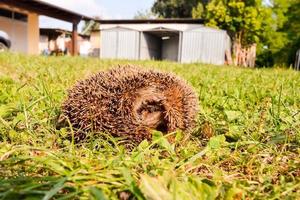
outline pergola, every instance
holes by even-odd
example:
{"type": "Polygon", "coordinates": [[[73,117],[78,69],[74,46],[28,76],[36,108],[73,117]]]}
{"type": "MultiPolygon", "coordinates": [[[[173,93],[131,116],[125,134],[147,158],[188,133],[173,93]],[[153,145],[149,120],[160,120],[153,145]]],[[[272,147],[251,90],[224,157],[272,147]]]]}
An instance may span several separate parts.
{"type": "MultiPolygon", "coordinates": [[[[1,0],[1,2],[11,6],[26,10],[42,15],[54,18],[68,22],[72,23],[72,54],[77,56],[78,52],[78,46],[77,42],[78,34],[78,25],[81,20],[93,20],[93,18],[62,8],[39,0],[1,0]]],[[[76,3],[76,1],[73,2],[76,3]]]]}

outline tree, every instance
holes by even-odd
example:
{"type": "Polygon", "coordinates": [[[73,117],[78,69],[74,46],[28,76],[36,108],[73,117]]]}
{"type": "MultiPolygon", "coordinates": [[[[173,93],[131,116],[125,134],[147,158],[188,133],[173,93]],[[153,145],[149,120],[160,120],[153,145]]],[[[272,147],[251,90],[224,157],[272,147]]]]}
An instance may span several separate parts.
{"type": "Polygon", "coordinates": [[[257,66],[270,67],[277,65],[287,65],[287,59],[286,51],[281,51],[287,46],[289,41],[286,27],[284,28],[285,24],[290,23],[288,17],[289,10],[292,5],[292,0],[270,0],[268,5],[265,6],[269,9],[272,17],[268,17],[270,18],[264,22],[270,25],[266,26],[262,33],[260,43],[258,43],[258,49],[257,66]]]}
{"type": "Polygon", "coordinates": [[[282,27],[279,31],[284,33],[286,38],[285,45],[285,46],[275,53],[275,57],[278,58],[275,62],[282,63],[286,63],[290,65],[294,64],[295,60],[296,52],[300,47],[300,2],[297,0],[290,0],[289,3],[290,3],[287,10],[286,15],[287,20],[286,18],[282,27]]]}
{"type": "Polygon", "coordinates": [[[142,10],[140,11],[139,11],[135,14],[134,19],[154,19],[158,17],[150,10],[142,10]]]}
{"type": "Polygon", "coordinates": [[[160,17],[167,18],[188,18],[192,17],[192,9],[198,5],[198,3],[203,3],[205,6],[209,0],[187,0],[189,1],[183,0],[157,0],[153,5],[151,10],[160,17]]]}
{"type": "MultiPolygon", "coordinates": [[[[234,51],[236,64],[241,65],[247,65],[254,62],[241,59],[238,56],[245,57],[250,53],[247,51],[254,51],[254,47],[257,48],[257,54],[264,52],[266,48],[269,51],[271,47],[273,51],[278,50],[283,47],[286,43],[284,39],[284,33],[276,32],[277,30],[281,28],[286,21],[285,13],[286,13],[288,5],[286,0],[272,0],[270,5],[265,4],[265,1],[259,0],[250,0],[246,1],[238,0],[213,0],[204,7],[200,2],[192,11],[192,16],[195,18],[203,17],[206,25],[227,30],[231,37],[234,43],[234,51]],[[244,63],[239,63],[240,59],[244,63]]],[[[253,58],[248,57],[244,59],[255,59],[255,57],[253,58]]],[[[271,54],[270,52],[265,53],[271,54]]]]}
{"type": "MultiPolygon", "coordinates": [[[[100,26],[100,24],[92,20],[90,21],[84,21],[84,25],[83,25],[81,33],[84,34],[90,34],[91,32],[91,31],[95,30],[99,30],[100,26]]],[[[101,18],[97,16],[95,17],[94,18],[98,20],[99,19],[101,18]]]]}
{"type": "MultiPolygon", "coordinates": [[[[206,25],[213,27],[224,29],[233,34],[234,40],[240,43],[244,46],[250,45],[259,41],[259,39],[264,31],[263,31],[266,27],[270,25],[270,21],[271,15],[270,9],[264,7],[260,1],[253,1],[253,3],[246,3],[245,1],[235,0],[228,0],[230,1],[222,0],[212,0],[206,7],[206,11],[202,14],[204,18],[206,25]]],[[[193,12],[194,16],[198,16],[196,12],[193,12]]],[[[196,7],[199,8],[199,5],[196,7]]]]}

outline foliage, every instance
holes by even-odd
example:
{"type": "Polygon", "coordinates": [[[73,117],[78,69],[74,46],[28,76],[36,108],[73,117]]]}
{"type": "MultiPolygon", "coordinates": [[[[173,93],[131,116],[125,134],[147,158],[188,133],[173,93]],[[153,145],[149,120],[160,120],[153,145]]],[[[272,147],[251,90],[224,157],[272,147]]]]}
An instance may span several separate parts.
{"type": "Polygon", "coordinates": [[[201,2],[195,7],[193,7],[192,12],[192,17],[198,19],[203,19],[205,17],[204,8],[203,4],[201,2]]]}
{"type": "Polygon", "coordinates": [[[196,6],[197,6],[199,2],[206,2],[206,0],[191,0],[187,1],[183,0],[159,0],[155,1],[152,7],[152,12],[156,13],[159,17],[168,18],[188,18],[192,17],[192,9],[196,6]]]}
{"type": "Polygon", "coordinates": [[[287,63],[287,58],[282,51],[288,45],[289,41],[287,32],[288,32],[284,25],[288,23],[293,23],[288,18],[289,8],[292,7],[291,0],[271,0],[269,5],[267,5],[270,10],[272,18],[270,18],[265,22],[272,25],[267,27],[262,34],[262,39],[260,43],[258,43],[258,53],[257,66],[264,66],[269,67],[275,64],[286,65],[287,63]]]}
{"type": "Polygon", "coordinates": [[[153,19],[157,18],[156,14],[155,14],[150,10],[142,10],[140,11],[139,11],[135,14],[134,19],[153,19]]]}
{"type": "Polygon", "coordinates": [[[275,57],[278,59],[277,63],[286,63],[289,65],[294,64],[295,60],[296,51],[300,48],[300,2],[296,0],[291,0],[287,11],[286,14],[287,19],[286,20],[283,24],[283,26],[279,31],[285,34],[286,40],[285,46],[277,51],[275,53],[275,57]]]}
{"type": "Polygon", "coordinates": [[[277,68],[271,69],[247,69],[196,64],[180,64],[168,62],[146,61],[130,61],[131,64],[173,72],[184,78],[193,85],[198,95],[201,108],[197,127],[191,136],[178,131],[164,136],[159,132],[154,132],[152,141],[143,141],[140,145],[129,150],[125,148],[123,138],[113,138],[104,133],[88,133],[88,137],[80,143],[73,143],[71,127],[56,129],[61,103],[66,96],[66,90],[78,80],[86,77],[100,70],[105,70],[115,65],[130,63],[126,60],[102,60],[90,58],[68,57],[51,57],[27,56],[3,53],[0,58],[0,199],[190,199],[299,199],[300,189],[300,95],[300,74],[295,71],[277,68]],[[168,137],[173,137],[173,142],[169,143],[168,137]]]}
{"type": "Polygon", "coordinates": [[[193,17],[197,17],[202,16],[205,21],[206,25],[227,30],[231,34],[232,38],[245,46],[250,45],[254,43],[258,43],[262,38],[266,30],[270,30],[270,27],[274,25],[274,21],[272,18],[272,12],[270,8],[263,5],[262,1],[259,0],[253,1],[227,0],[213,0],[207,5],[205,10],[203,11],[201,3],[192,11],[193,17]]]}
{"type": "MultiPolygon", "coordinates": [[[[83,27],[82,28],[82,32],[80,33],[85,34],[89,34],[93,31],[95,30],[99,30],[100,26],[100,24],[96,22],[91,20],[92,21],[84,21],[83,27]]],[[[95,19],[99,19],[101,18],[96,16],[95,19]]]]}

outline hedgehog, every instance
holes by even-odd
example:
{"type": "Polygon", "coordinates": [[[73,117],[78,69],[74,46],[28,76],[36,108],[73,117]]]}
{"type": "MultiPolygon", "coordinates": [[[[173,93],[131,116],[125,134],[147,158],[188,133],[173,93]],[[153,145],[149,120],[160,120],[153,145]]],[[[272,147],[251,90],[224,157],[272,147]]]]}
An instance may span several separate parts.
{"type": "Polygon", "coordinates": [[[156,130],[166,134],[177,130],[181,130],[185,132],[190,132],[196,124],[196,117],[198,110],[198,102],[196,94],[191,86],[190,86],[182,79],[173,74],[152,70],[148,70],[138,67],[137,66],[119,66],[115,68],[95,74],[84,80],[78,81],[72,88],[68,90],[68,95],[62,106],[62,112],[64,117],[68,119],[74,129],[81,131],[75,131],[75,137],[79,138],[87,132],[91,131],[96,132],[105,132],[117,137],[124,137],[135,143],[139,143],[144,139],[150,140],[152,131],[156,130]]]}

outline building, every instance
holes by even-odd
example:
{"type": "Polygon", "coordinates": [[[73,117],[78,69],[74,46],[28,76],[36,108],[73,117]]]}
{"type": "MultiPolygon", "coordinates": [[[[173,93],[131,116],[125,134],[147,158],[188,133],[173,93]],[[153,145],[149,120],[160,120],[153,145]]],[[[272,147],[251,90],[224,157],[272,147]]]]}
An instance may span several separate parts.
{"type": "MultiPolygon", "coordinates": [[[[71,31],[55,28],[40,28],[39,46],[39,50],[40,54],[49,55],[47,54],[54,55],[59,55],[57,54],[67,55],[71,54],[72,48],[72,33],[71,31]]],[[[82,34],[78,34],[78,47],[79,55],[86,56],[88,56],[91,50],[90,36],[88,35],[82,34]]]]}
{"type": "Polygon", "coordinates": [[[0,29],[5,32],[10,36],[12,44],[11,46],[11,50],[14,51],[32,54],[39,54],[39,15],[43,15],[61,20],[72,23],[73,27],[72,32],[72,54],[78,55],[78,51],[77,36],[78,38],[77,27],[78,23],[82,20],[92,20],[92,18],[70,11],[48,3],[38,0],[0,0],[0,29]]]}
{"type": "Polygon", "coordinates": [[[226,60],[231,60],[230,49],[231,49],[230,38],[226,32],[227,31],[206,27],[203,25],[201,20],[197,19],[143,19],[141,20],[97,20],[100,24],[100,32],[101,36],[100,47],[100,58],[107,58],[134,59],[138,60],[143,59],[167,60],[185,63],[198,62],[221,65],[226,63],[226,60]]]}
{"type": "Polygon", "coordinates": [[[99,57],[100,55],[100,42],[101,44],[100,35],[100,30],[92,30],[90,33],[90,40],[92,52],[91,52],[90,56],[95,57],[99,57]]]}

